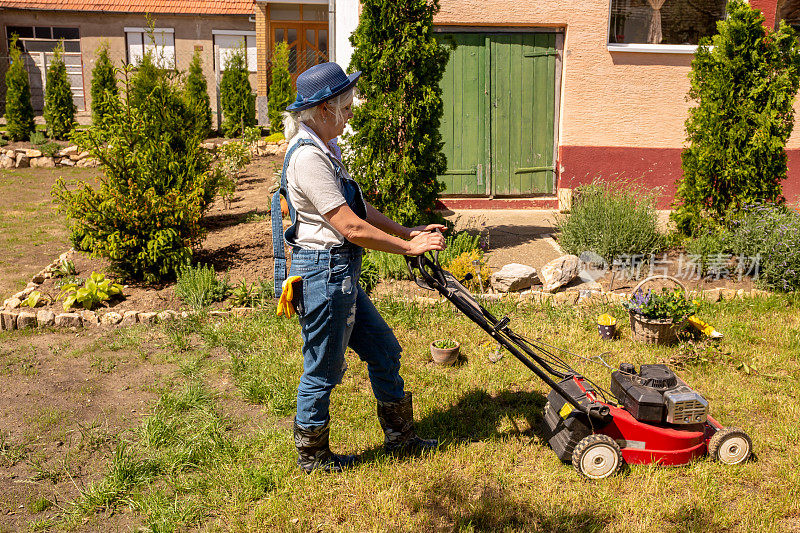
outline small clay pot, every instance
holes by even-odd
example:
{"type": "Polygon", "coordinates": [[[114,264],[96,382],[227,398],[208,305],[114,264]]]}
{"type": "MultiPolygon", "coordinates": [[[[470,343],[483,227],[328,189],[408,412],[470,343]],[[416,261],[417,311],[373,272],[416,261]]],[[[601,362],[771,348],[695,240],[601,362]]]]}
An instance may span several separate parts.
{"type": "Polygon", "coordinates": [[[434,343],[431,343],[430,350],[433,361],[438,364],[445,365],[451,365],[455,363],[459,356],[460,344],[454,341],[456,346],[452,348],[439,348],[434,345],[434,343]]]}

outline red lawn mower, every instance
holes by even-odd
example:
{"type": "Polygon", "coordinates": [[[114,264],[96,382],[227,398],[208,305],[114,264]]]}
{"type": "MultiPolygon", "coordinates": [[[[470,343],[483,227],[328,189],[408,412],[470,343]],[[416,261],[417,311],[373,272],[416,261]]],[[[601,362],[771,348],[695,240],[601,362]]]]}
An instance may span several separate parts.
{"type": "Polygon", "coordinates": [[[508,326],[509,317],[498,319],[485,309],[453,275],[439,266],[437,251],[432,260],[428,255],[406,258],[411,277],[423,289],[437,291],[546,383],[553,390],[548,394],[542,429],[549,444],[560,460],[572,463],[576,470],[589,479],[603,479],[619,471],[624,463],[639,464],[683,465],[706,454],[725,464],[734,465],[746,461],[752,454],[752,440],[742,429],[724,427],[708,415],[708,402],[679,378],[664,364],[641,365],[638,371],[633,364],[623,363],[612,373],[610,394],[573,369],[553,352],[571,353],[538,341],[533,341],[513,332],[508,326]]]}

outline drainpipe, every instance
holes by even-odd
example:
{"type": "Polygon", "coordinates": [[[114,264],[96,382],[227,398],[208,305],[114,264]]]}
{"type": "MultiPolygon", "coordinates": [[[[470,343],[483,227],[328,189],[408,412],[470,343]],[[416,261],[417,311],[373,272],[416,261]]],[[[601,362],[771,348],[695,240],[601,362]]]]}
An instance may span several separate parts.
{"type": "Polygon", "coordinates": [[[329,61],[333,62],[337,61],[336,54],[336,0],[328,0],[328,18],[329,32],[328,30],[329,37],[328,41],[329,61]]]}

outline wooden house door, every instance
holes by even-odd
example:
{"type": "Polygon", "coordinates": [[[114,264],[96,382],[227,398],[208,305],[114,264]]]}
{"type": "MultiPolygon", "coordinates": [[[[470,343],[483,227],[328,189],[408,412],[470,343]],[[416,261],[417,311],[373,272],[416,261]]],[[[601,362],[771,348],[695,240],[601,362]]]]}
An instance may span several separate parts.
{"type": "Polygon", "coordinates": [[[474,33],[442,34],[441,41],[454,46],[441,84],[444,112],[441,127],[449,169],[440,178],[446,185],[445,195],[520,196],[539,194],[553,194],[555,185],[556,60],[558,34],[546,32],[488,34],[474,33]]]}

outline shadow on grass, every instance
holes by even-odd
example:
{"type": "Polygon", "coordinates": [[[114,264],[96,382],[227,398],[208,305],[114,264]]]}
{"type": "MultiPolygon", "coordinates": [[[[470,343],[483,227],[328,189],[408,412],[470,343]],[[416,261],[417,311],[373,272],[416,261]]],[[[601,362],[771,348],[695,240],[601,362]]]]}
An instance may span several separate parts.
{"type": "MultiPolygon", "coordinates": [[[[502,391],[494,395],[488,394],[485,390],[473,389],[462,396],[457,403],[444,410],[433,411],[415,423],[416,432],[423,438],[437,438],[440,442],[439,450],[445,450],[451,446],[464,442],[473,442],[515,435],[528,439],[536,435],[542,440],[541,425],[546,397],[538,392],[514,391],[502,391]],[[498,427],[504,418],[512,428],[499,431],[498,427]],[[519,418],[525,419],[526,424],[519,424],[519,418]]],[[[365,461],[373,460],[384,451],[382,446],[377,446],[365,451],[360,457],[365,461]]]]}
{"type": "Polygon", "coordinates": [[[534,504],[514,497],[512,493],[494,481],[465,479],[446,474],[427,489],[424,495],[411,497],[408,502],[409,507],[426,516],[425,523],[430,524],[431,530],[476,531],[530,531],[575,532],[601,531],[610,518],[594,510],[572,510],[567,506],[534,504]]]}

